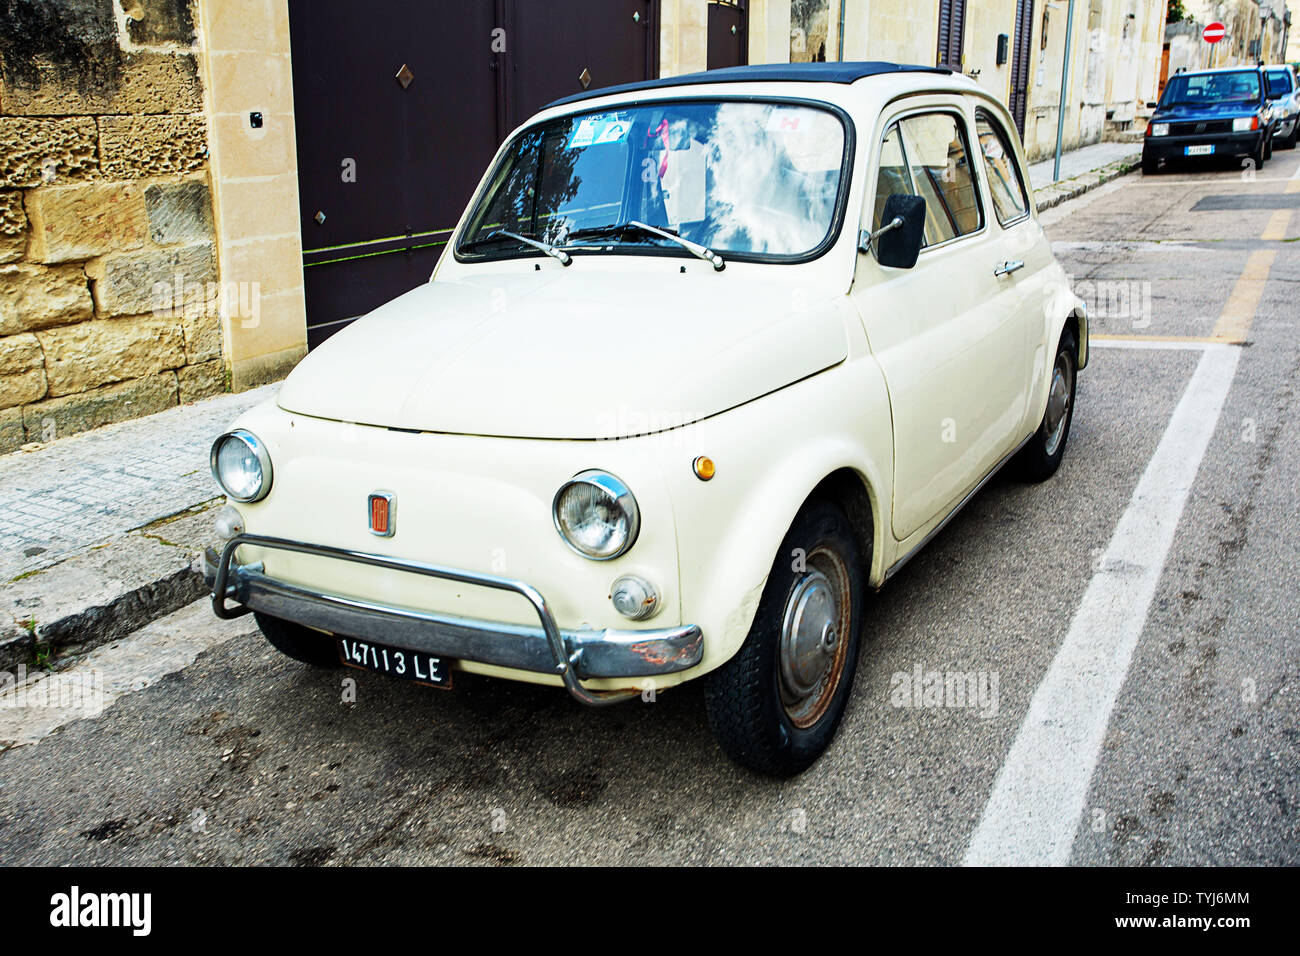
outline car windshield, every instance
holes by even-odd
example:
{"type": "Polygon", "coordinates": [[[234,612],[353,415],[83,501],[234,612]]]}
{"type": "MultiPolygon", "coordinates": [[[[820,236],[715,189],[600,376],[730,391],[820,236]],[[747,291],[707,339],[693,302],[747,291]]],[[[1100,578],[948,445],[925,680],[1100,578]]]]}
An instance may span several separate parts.
{"type": "Polygon", "coordinates": [[[1292,88],[1291,77],[1288,70],[1268,71],[1268,91],[1270,98],[1280,98],[1290,93],[1292,88]]]}
{"type": "Polygon", "coordinates": [[[1199,74],[1179,74],[1169,79],[1162,103],[1163,108],[1178,106],[1211,106],[1252,105],[1258,103],[1261,97],[1260,75],[1257,71],[1243,70],[1219,73],[1199,74]]]}
{"type": "Polygon", "coordinates": [[[579,252],[654,248],[673,255],[690,255],[677,244],[628,223],[644,223],[730,256],[799,259],[817,253],[833,235],[845,178],[847,131],[839,115],[829,109],[785,102],[695,100],[647,104],[563,117],[525,130],[507,150],[472,213],[457,249],[458,255],[497,257],[540,254],[507,232],[579,252]]]}

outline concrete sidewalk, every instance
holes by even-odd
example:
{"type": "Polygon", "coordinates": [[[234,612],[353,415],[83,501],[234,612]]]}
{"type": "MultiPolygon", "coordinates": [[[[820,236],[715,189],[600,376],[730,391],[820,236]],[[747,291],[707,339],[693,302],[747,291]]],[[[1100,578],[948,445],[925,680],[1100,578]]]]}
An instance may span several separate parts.
{"type": "Polygon", "coordinates": [[[225,395],[0,456],[0,672],[18,666],[57,666],[58,658],[116,640],[200,598],[204,589],[194,558],[214,539],[210,510],[222,496],[210,473],[208,459],[212,440],[244,410],[275,395],[278,384],[239,394],[225,395]]]}
{"type": "Polygon", "coordinates": [[[221,396],[47,443],[30,451],[0,456],[0,582],[38,570],[221,494],[209,471],[211,441],[242,411],[276,394],[277,384],[246,392],[221,396]]]}
{"type": "Polygon", "coordinates": [[[1061,180],[1053,183],[1054,157],[1029,166],[1030,181],[1037,207],[1041,211],[1073,198],[1127,173],[1141,165],[1141,144],[1115,142],[1104,142],[1062,153],[1061,180]]]}
{"type": "MultiPolygon", "coordinates": [[[[276,394],[278,384],[249,392],[222,396],[0,456],[0,671],[20,663],[58,667],[59,659],[120,638],[202,597],[205,589],[194,562],[203,547],[214,543],[211,512],[221,495],[209,472],[208,456],[212,440],[242,411],[276,394]]],[[[1030,167],[1036,202],[1043,210],[1132,170],[1140,157],[1131,144],[1104,143],[1074,151],[1064,156],[1062,182],[1051,183],[1052,161],[1030,167]]]]}

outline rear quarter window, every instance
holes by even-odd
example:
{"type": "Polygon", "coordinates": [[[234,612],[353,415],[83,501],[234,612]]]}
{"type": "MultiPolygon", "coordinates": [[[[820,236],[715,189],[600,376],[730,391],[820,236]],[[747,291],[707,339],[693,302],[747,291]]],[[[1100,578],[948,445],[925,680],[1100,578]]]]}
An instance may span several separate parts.
{"type": "Polygon", "coordinates": [[[1007,133],[1000,123],[984,110],[977,110],[976,130],[994,209],[1000,223],[1005,225],[1026,216],[1029,208],[1025,185],[1020,173],[1015,154],[1007,133]]]}

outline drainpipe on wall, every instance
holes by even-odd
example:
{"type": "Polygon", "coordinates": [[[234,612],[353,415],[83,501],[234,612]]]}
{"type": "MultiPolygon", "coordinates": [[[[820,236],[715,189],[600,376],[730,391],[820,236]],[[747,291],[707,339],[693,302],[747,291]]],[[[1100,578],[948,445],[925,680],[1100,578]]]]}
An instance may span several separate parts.
{"type": "Polygon", "coordinates": [[[846,0],[840,0],[839,12],[837,46],[837,57],[838,61],[843,62],[844,58],[844,48],[845,12],[846,0]]]}
{"type": "Polygon", "coordinates": [[[1053,181],[1059,181],[1063,141],[1063,131],[1068,91],[1068,82],[1075,0],[1069,0],[1063,62],[1062,81],[1058,113],[1058,122],[1053,181]]]}

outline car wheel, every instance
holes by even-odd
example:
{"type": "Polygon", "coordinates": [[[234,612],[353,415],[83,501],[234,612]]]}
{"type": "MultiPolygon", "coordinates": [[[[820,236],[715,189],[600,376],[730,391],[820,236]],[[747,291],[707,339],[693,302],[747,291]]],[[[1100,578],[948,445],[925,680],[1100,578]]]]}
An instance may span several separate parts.
{"type": "Polygon", "coordinates": [[[1261,171],[1268,157],[1265,141],[1268,138],[1266,133],[1261,139],[1255,151],[1251,154],[1250,158],[1254,163],[1256,171],[1261,171]]]}
{"type": "Polygon", "coordinates": [[[1295,149],[1297,145],[1297,138],[1300,133],[1300,119],[1293,126],[1291,132],[1286,136],[1281,138],[1277,144],[1280,148],[1288,150],[1295,149]]]}
{"type": "Polygon", "coordinates": [[[1021,470],[1027,480],[1041,482],[1052,476],[1058,468],[1063,457],[1072,420],[1075,401],[1077,364],[1077,345],[1073,332],[1067,329],[1062,334],[1052,372],[1047,404],[1040,426],[1019,455],[1021,470]]]}
{"type": "Polygon", "coordinates": [[[254,611],[254,617],[263,635],[275,648],[287,656],[303,663],[322,668],[333,668],[342,666],[333,637],[302,625],[254,611]]]}
{"type": "Polygon", "coordinates": [[[719,744],[731,759],[752,770],[780,778],[801,773],[823,753],[835,734],[851,692],[860,639],[863,574],[858,547],[847,518],[839,508],[826,501],[812,501],[802,509],[782,543],[762,595],[751,630],[736,656],[710,675],[705,692],[708,721],[719,744]]]}
{"type": "Polygon", "coordinates": [[[1272,158],[1273,150],[1273,136],[1271,132],[1266,134],[1265,139],[1265,150],[1264,159],[1267,160],[1272,158]]]}

